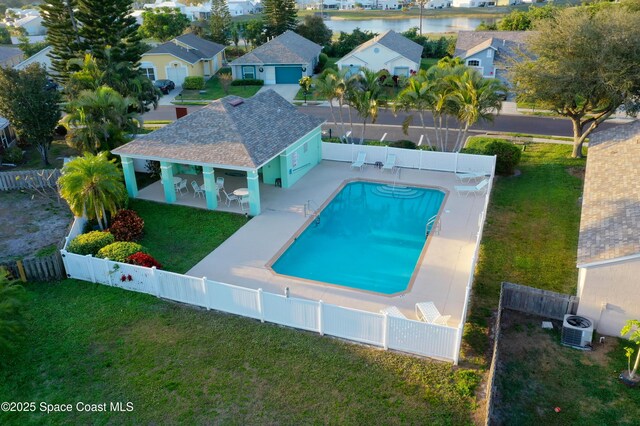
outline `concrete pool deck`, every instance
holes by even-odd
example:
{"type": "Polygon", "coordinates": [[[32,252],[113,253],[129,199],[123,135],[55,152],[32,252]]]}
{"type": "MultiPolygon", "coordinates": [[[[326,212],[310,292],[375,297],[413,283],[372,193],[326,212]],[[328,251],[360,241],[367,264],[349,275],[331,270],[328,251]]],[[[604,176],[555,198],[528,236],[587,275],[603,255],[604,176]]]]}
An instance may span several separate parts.
{"type": "Polygon", "coordinates": [[[416,185],[439,188],[448,191],[442,211],[440,232],[431,234],[425,254],[420,262],[414,283],[410,291],[394,296],[389,296],[277,275],[267,265],[310,218],[304,216],[304,207],[309,199],[321,207],[346,180],[359,179],[393,183],[397,176],[369,165],[362,171],[350,169],[350,163],[324,160],[291,188],[285,189],[260,185],[262,213],[251,220],[215,250],[188,271],[189,275],[254,289],[262,288],[266,292],[282,294],[288,286],[290,296],[306,299],[319,300],[340,306],[376,312],[389,305],[397,306],[407,317],[415,319],[414,307],[417,302],[433,301],[442,315],[451,315],[448,326],[457,326],[463,315],[466,288],[471,272],[471,264],[480,227],[479,218],[484,208],[485,197],[480,195],[459,196],[453,187],[460,184],[453,173],[406,169],[402,169],[397,184],[416,185]]]}

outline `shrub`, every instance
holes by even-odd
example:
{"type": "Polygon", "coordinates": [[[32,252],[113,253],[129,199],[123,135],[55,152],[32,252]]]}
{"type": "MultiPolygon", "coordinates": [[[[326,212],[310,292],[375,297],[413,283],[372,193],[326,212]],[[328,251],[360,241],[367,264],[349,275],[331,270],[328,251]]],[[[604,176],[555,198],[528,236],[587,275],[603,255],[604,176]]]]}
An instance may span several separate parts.
{"type": "Polygon", "coordinates": [[[521,158],[521,150],[519,147],[507,142],[495,141],[486,146],[484,152],[487,155],[497,155],[496,164],[496,172],[499,174],[513,174],[521,158]]]}
{"type": "Polygon", "coordinates": [[[416,146],[417,147],[415,143],[409,140],[397,140],[399,141],[391,142],[389,146],[398,148],[411,149],[416,149],[416,146]]]}
{"type": "Polygon", "coordinates": [[[264,85],[264,81],[259,79],[240,79],[232,81],[231,85],[234,86],[260,86],[264,85]]]}
{"type": "Polygon", "coordinates": [[[127,262],[136,265],[146,267],[151,267],[155,266],[157,269],[161,269],[162,265],[155,259],[150,255],[146,253],[142,252],[137,252],[127,258],[127,262]]]}
{"type": "Polygon", "coordinates": [[[314,73],[317,74],[321,73],[324,69],[328,61],[328,56],[324,53],[320,53],[318,60],[318,62],[315,67],[314,69],[314,73]]]}
{"type": "Polygon", "coordinates": [[[103,258],[107,258],[114,261],[121,262],[126,262],[130,256],[138,252],[147,253],[147,249],[139,244],[132,242],[115,242],[104,247],[99,250],[96,257],[103,258]]]}
{"type": "Polygon", "coordinates": [[[114,218],[112,219],[111,226],[109,230],[113,235],[116,241],[137,241],[142,237],[144,226],[144,222],[135,211],[123,209],[118,211],[114,218]]]}
{"type": "Polygon", "coordinates": [[[11,147],[5,150],[2,156],[3,160],[2,161],[6,163],[10,163],[17,164],[21,162],[23,158],[23,153],[21,149],[16,146],[11,147]]]}
{"type": "Polygon", "coordinates": [[[89,254],[94,256],[104,247],[114,243],[115,239],[111,233],[103,231],[92,231],[80,235],[74,238],[68,245],[68,251],[72,253],[83,255],[89,254]]]}
{"type": "Polygon", "coordinates": [[[205,86],[205,82],[204,77],[200,76],[190,76],[186,77],[183,83],[183,89],[188,90],[202,90],[205,86]]]}

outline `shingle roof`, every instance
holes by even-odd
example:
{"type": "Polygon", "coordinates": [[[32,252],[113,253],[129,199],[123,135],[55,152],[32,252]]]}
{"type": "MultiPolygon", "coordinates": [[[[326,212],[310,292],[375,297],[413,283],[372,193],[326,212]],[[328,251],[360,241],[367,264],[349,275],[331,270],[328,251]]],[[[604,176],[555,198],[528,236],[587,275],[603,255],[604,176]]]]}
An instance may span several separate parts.
{"type": "Polygon", "coordinates": [[[637,173],[639,169],[638,162],[640,158],[640,121],[636,121],[626,124],[620,125],[608,130],[596,133],[590,138],[583,198],[578,249],[578,265],[604,261],[640,254],[640,180],[637,173]]]}
{"type": "Polygon", "coordinates": [[[0,63],[4,62],[4,61],[9,59],[23,54],[21,50],[19,48],[7,47],[0,46],[0,63]]]}
{"type": "Polygon", "coordinates": [[[498,52],[496,55],[496,62],[503,61],[509,58],[515,58],[522,50],[527,38],[534,32],[518,31],[459,31],[454,55],[464,59],[489,47],[493,47],[498,52]]]}
{"type": "Polygon", "coordinates": [[[420,64],[423,46],[399,34],[392,30],[387,30],[387,31],[360,45],[344,57],[362,51],[377,43],[382,45],[410,60],[413,62],[420,64]]]}
{"type": "Polygon", "coordinates": [[[114,150],[114,154],[145,158],[165,159],[169,161],[185,161],[198,164],[208,164],[234,166],[244,168],[258,168],[292,144],[323,123],[324,120],[299,112],[296,108],[272,90],[267,90],[247,99],[229,96],[215,101],[201,109],[149,134],[140,137],[114,150]],[[241,100],[244,102],[234,107],[232,102],[241,100]]]}
{"type": "Polygon", "coordinates": [[[231,65],[254,64],[309,64],[321,51],[321,46],[303,37],[292,31],[289,30],[230,63],[231,65]]]}
{"type": "Polygon", "coordinates": [[[185,34],[170,41],[157,46],[144,54],[142,55],[153,54],[170,54],[182,59],[192,64],[197,62],[202,59],[210,59],[226,47],[219,44],[205,40],[192,34],[185,34]],[[176,44],[176,40],[190,47],[190,50],[180,45],[176,44]]]}

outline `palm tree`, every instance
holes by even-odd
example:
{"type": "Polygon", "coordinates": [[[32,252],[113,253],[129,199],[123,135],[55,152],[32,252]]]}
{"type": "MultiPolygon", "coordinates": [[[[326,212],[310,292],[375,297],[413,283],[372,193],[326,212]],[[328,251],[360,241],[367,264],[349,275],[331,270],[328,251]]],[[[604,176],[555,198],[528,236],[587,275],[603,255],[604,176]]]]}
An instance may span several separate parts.
{"type": "MultiPolygon", "coordinates": [[[[433,106],[432,85],[425,70],[420,70],[419,73],[409,78],[407,85],[398,95],[394,108],[394,114],[401,110],[407,111],[416,110],[421,121],[422,133],[426,138],[429,147],[433,146],[427,131],[424,116],[425,111],[431,110],[433,106]]],[[[411,124],[413,119],[413,115],[409,115],[403,122],[403,132],[408,135],[408,128],[411,124]]]]}
{"type": "Polygon", "coordinates": [[[314,91],[316,95],[321,98],[326,98],[329,102],[331,115],[335,125],[338,126],[338,125],[334,110],[333,101],[337,99],[339,95],[339,83],[336,70],[328,69],[317,78],[315,82],[315,89],[314,91]]]}
{"type": "Polygon", "coordinates": [[[122,174],[113,160],[108,160],[108,152],[102,152],[97,155],[88,153],[69,162],[63,167],[63,173],[58,181],[61,197],[65,199],[76,217],[86,215],[88,219],[96,219],[100,228],[105,229],[108,225],[106,215],[107,210],[113,216],[126,200],[127,194],[122,179],[122,174]]]}
{"type": "Polygon", "coordinates": [[[62,121],[72,129],[67,143],[81,152],[88,151],[94,153],[105,150],[113,149],[124,142],[124,132],[134,132],[139,127],[139,121],[137,115],[129,112],[130,106],[135,102],[129,98],[124,98],[113,89],[107,86],[103,86],[94,91],[88,90],[81,91],[77,98],[68,104],[68,114],[62,121]]]}
{"type": "Polygon", "coordinates": [[[350,87],[349,95],[348,99],[351,106],[356,110],[363,121],[362,134],[361,132],[360,144],[364,143],[367,119],[371,119],[371,123],[375,123],[377,119],[379,109],[378,100],[381,92],[381,88],[379,82],[379,73],[369,70],[365,68],[361,68],[359,73],[353,76],[353,83],[350,87]]]}

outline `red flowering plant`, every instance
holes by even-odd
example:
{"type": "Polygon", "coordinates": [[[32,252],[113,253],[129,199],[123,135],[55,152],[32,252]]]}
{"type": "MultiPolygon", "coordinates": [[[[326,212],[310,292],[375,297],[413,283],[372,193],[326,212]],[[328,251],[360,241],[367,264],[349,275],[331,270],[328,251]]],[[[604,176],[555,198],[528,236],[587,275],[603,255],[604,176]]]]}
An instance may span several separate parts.
{"type": "Polygon", "coordinates": [[[119,210],[113,219],[109,230],[114,237],[116,241],[126,241],[130,242],[137,241],[142,237],[144,226],[144,221],[135,211],[123,209],[124,210],[119,210]]]}
{"type": "Polygon", "coordinates": [[[127,262],[131,264],[146,267],[151,267],[155,266],[157,269],[161,269],[162,265],[155,259],[150,255],[143,252],[138,252],[131,255],[127,258],[127,262]]]}

